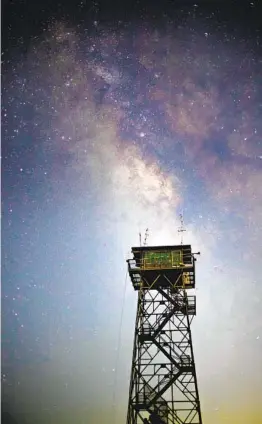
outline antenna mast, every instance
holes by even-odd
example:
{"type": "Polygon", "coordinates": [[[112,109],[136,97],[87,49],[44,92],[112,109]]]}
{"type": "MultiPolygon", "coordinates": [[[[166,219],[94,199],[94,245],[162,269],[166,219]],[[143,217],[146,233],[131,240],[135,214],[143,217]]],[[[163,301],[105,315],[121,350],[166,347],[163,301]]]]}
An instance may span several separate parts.
{"type": "Polygon", "coordinates": [[[144,246],[148,245],[147,244],[147,240],[149,236],[149,230],[147,227],[145,234],[144,242],[144,246]]]}
{"type": "Polygon", "coordinates": [[[186,232],[186,228],[185,230],[184,223],[183,215],[182,213],[179,215],[180,219],[180,227],[178,229],[178,233],[181,233],[181,245],[183,245],[183,232],[186,232]]]}

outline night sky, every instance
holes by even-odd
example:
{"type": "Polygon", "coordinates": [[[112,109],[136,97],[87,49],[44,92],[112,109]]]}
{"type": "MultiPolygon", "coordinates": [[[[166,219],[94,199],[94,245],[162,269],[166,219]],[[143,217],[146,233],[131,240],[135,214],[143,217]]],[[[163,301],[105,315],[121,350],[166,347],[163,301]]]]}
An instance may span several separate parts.
{"type": "Polygon", "coordinates": [[[2,18],[2,340],[2,407],[15,417],[17,424],[72,424],[124,424],[126,415],[137,297],[125,270],[132,246],[139,244],[139,235],[149,228],[148,245],[180,244],[179,215],[183,213],[186,230],[184,242],[192,244],[193,251],[201,251],[196,270],[197,315],[192,330],[199,389],[204,424],[262,424],[262,284],[260,271],[262,250],[262,63],[260,18],[262,10],[257,2],[177,2],[175,7],[164,1],[123,4],[122,8],[115,2],[14,1],[3,1],[2,18]]]}

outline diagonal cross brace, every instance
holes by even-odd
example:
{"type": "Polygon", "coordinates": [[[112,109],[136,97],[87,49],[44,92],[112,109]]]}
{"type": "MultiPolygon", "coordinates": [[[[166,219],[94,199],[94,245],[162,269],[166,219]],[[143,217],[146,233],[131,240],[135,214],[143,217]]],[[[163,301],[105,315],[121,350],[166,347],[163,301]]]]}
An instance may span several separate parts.
{"type": "Polygon", "coordinates": [[[160,343],[155,340],[153,341],[154,343],[163,354],[170,360],[171,364],[174,364],[176,368],[180,369],[179,365],[169,353],[162,347],[160,343]]]}

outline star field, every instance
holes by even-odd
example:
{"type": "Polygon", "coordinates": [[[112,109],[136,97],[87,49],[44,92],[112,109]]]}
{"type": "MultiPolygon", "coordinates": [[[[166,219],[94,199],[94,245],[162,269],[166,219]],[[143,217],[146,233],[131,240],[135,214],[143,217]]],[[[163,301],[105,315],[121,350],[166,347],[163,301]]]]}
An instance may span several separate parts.
{"type": "Polygon", "coordinates": [[[185,237],[201,255],[197,265],[197,284],[198,314],[192,330],[204,423],[261,423],[261,350],[262,330],[260,269],[262,222],[261,208],[262,138],[261,33],[255,19],[259,14],[258,2],[250,2],[239,11],[239,21],[217,5],[203,7],[199,2],[159,12],[154,4],[150,15],[146,6],[136,5],[127,19],[123,10],[112,12],[96,3],[77,2],[70,12],[68,5],[32,5],[30,22],[25,4],[10,2],[6,7],[2,64],[2,215],[2,381],[4,405],[23,423],[87,422],[91,424],[105,419],[113,424],[125,420],[136,302],[129,280],[125,284],[126,262],[131,246],[138,243],[138,233],[150,228],[149,244],[179,244],[179,214],[183,211],[187,230],[185,237]],[[123,298],[125,302],[123,321],[119,331],[123,298]],[[244,17],[255,26],[244,25],[244,17]]]}

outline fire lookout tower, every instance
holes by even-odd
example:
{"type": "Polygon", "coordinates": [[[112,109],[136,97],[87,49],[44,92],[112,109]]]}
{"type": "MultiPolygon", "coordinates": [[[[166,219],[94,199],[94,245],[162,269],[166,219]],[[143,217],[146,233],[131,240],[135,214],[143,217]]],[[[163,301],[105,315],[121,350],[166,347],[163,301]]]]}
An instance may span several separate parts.
{"type": "Polygon", "coordinates": [[[153,247],[145,246],[132,248],[133,259],[128,260],[128,270],[134,288],[138,293],[138,302],[135,329],[133,353],[127,419],[127,424],[202,424],[200,406],[190,327],[193,318],[196,313],[196,297],[187,295],[187,290],[195,288],[195,254],[192,254],[190,245],[181,245],[179,246],[163,246],[153,247]]]}

